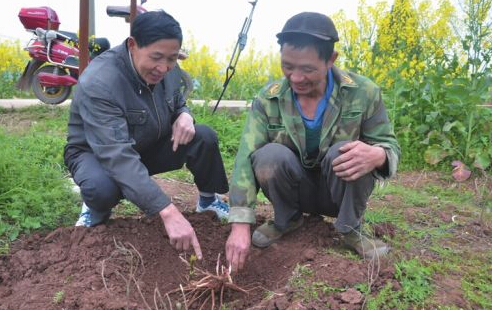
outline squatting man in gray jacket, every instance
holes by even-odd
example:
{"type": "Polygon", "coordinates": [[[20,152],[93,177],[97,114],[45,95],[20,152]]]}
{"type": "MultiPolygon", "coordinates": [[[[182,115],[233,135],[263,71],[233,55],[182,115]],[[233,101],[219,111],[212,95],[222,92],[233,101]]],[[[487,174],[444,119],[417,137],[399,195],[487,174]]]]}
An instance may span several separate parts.
{"type": "Polygon", "coordinates": [[[200,195],[197,204],[197,211],[212,210],[221,218],[228,216],[229,207],[216,193],[222,194],[228,192],[228,183],[215,132],[207,126],[195,124],[180,90],[180,69],[177,64],[178,55],[182,42],[182,33],[179,23],[171,16],[163,11],[152,11],[137,16],[132,25],[130,36],[120,45],[93,59],[80,77],[71,106],[67,142],[64,153],[65,162],[75,182],[80,188],[83,201],[82,210],[76,226],[94,226],[107,221],[111,214],[111,209],[123,198],[133,202],[148,215],[159,213],[171,243],[177,250],[187,250],[192,246],[198,258],[202,257],[200,246],[193,228],[170,199],[152,179],[151,175],[179,169],[185,164],[192,174],[200,195]]]}

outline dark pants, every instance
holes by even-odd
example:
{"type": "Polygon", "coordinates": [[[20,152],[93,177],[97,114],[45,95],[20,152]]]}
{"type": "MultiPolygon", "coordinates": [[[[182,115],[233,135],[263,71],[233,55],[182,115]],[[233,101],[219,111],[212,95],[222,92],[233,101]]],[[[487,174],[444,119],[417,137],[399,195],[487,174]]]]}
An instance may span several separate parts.
{"type": "MultiPolygon", "coordinates": [[[[218,145],[217,137],[214,131],[205,125],[195,125],[195,135],[192,141],[186,145],[180,145],[176,151],[172,152],[172,142],[169,137],[161,139],[154,147],[141,153],[141,161],[147,168],[150,175],[181,169],[185,163],[194,177],[195,184],[200,191],[214,193],[226,193],[228,189],[228,183],[218,145]]],[[[100,211],[108,210],[115,206],[123,197],[121,192],[116,183],[111,179],[92,153],[84,152],[68,163],[69,168],[76,184],[80,187],[82,198],[87,205],[93,209],[100,211]]]]}
{"type": "Polygon", "coordinates": [[[319,168],[307,169],[303,167],[297,155],[284,145],[273,143],[267,144],[253,153],[252,158],[253,169],[258,183],[264,193],[273,205],[275,225],[280,229],[286,228],[290,220],[301,212],[305,213],[325,215],[336,217],[335,227],[338,232],[345,233],[359,226],[363,214],[366,208],[366,204],[374,188],[375,179],[370,173],[354,181],[347,182],[337,177],[332,169],[332,162],[339,154],[339,147],[348,142],[339,142],[331,147],[322,161],[319,168]]]}

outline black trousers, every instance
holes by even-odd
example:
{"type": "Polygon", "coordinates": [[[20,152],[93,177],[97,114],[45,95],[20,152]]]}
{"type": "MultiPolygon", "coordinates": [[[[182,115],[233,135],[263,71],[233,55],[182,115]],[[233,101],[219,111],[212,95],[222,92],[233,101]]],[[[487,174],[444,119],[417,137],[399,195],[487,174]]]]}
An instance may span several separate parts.
{"type": "MultiPolygon", "coordinates": [[[[195,135],[191,142],[186,145],[180,145],[176,151],[172,152],[172,142],[169,137],[163,138],[152,148],[141,153],[141,161],[147,168],[150,175],[181,169],[185,164],[192,174],[198,190],[205,192],[224,194],[228,192],[228,182],[218,144],[216,133],[208,127],[203,125],[195,125],[195,135]]],[[[75,183],[80,187],[82,198],[87,205],[95,210],[102,211],[111,209],[123,198],[122,194],[116,183],[100,165],[93,153],[85,152],[68,162],[75,183]]]]}
{"type": "Polygon", "coordinates": [[[346,233],[359,226],[370,195],[374,189],[375,179],[370,173],[354,181],[347,182],[337,177],[332,168],[332,162],[339,154],[339,147],[348,142],[339,142],[330,147],[319,168],[307,169],[302,166],[299,157],[283,144],[271,143],[264,146],[253,153],[252,158],[252,164],[257,182],[267,198],[271,201],[274,211],[274,223],[280,229],[286,228],[290,220],[301,212],[336,217],[335,226],[336,230],[342,233],[346,233]]]}

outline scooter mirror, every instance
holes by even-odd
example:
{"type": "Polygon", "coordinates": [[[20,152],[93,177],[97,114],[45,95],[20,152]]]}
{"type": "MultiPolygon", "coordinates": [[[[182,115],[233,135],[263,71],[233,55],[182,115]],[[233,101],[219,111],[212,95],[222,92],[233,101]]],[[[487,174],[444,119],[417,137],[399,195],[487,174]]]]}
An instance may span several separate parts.
{"type": "Polygon", "coordinates": [[[36,32],[36,36],[41,39],[43,39],[45,36],[46,32],[47,31],[42,28],[38,27],[37,27],[35,31],[36,32]]]}
{"type": "Polygon", "coordinates": [[[57,34],[56,32],[52,30],[48,30],[46,33],[46,40],[53,40],[57,38],[57,34]]]}

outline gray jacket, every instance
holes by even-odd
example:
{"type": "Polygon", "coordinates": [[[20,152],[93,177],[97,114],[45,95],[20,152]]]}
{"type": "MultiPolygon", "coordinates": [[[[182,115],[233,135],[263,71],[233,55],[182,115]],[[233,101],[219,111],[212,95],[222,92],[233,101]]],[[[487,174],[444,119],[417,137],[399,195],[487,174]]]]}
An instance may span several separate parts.
{"type": "Polygon", "coordinates": [[[180,113],[189,111],[179,89],[180,81],[180,70],[178,66],[166,74],[164,79],[152,89],[138,76],[131,62],[125,41],[124,43],[106,52],[92,60],[79,79],[71,106],[68,128],[68,135],[64,155],[65,163],[69,166],[72,160],[82,152],[92,152],[112,179],[117,183],[124,197],[135,204],[149,215],[158,212],[170,204],[171,200],[150,177],[147,169],[140,159],[140,155],[163,138],[170,139],[172,131],[172,124],[180,113]]]}

